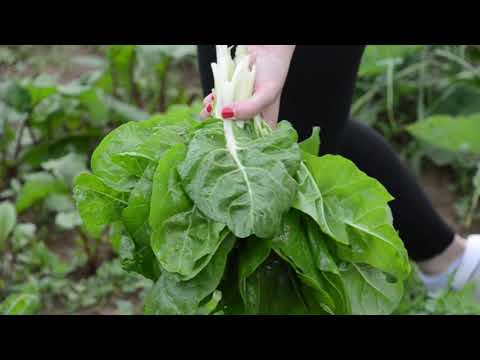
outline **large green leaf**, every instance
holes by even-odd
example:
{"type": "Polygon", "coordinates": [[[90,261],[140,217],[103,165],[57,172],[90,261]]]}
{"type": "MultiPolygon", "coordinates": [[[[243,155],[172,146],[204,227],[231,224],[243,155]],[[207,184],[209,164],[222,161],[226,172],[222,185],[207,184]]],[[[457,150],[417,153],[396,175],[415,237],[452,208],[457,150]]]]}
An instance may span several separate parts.
{"type": "Polygon", "coordinates": [[[273,237],[279,227],[282,215],[289,210],[293,202],[297,187],[293,176],[297,170],[300,162],[300,154],[295,131],[288,122],[281,122],[275,130],[263,137],[257,137],[248,125],[243,129],[233,126],[225,133],[223,122],[215,121],[196,131],[188,146],[187,158],[179,167],[179,172],[188,195],[206,216],[216,221],[227,224],[230,230],[240,239],[253,235],[263,238],[273,237]]]}
{"type": "Polygon", "coordinates": [[[128,205],[122,212],[122,219],[126,228],[137,245],[150,246],[151,229],[148,222],[150,211],[150,204],[151,200],[153,175],[156,167],[153,164],[144,170],[143,175],[136,184],[129,196],[128,205]]]}
{"type": "Polygon", "coordinates": [[[303,220],[304,225],[306,228],[306,232],[309,243],[311,248],[314,261],[318,269],[323,272],[328,272],[339,275],[339,271],[335,261],[335,259],[330,250],[330,246],[331,239],[323,234],[320,229],[318,225],[314,220],[309,217],[304,217],[303,220]]]}
{"type": "Polygon", "coordinates": [[[302,298],[300,287],[294,273],[286,262],[274,257],[268,259],[258,267],[254,273],[246,279],[243,296],[245,304],[246,313],[253,315],[299,315],[308,314],[309,311],[302,298]]]}
{"type": "MultiPolygon", "coordinates": [[[[114,157],[127,152],[133,152],[135,148],[143,143],[152,133],[153,126],[158,123],[159,119],[155,118],[140,123],[132,122],[120,126],[105,137],[96,149],[92,156],[91,165],[93,173],[105,180],[105,182],[114,188],[121,191],[127,191],[133,188],[138,178],[132,175],[132,170],[126,169],[123,163],[118,164],[114,161],[114,157]]],[[[134,174],[138,174],[138,169],[135,169],[134,174]]]]}
{"type": "Polygon", "coordinates": [[[226,315],[245,315],[245,306],[240,292],[239,281],[239,274],[238,257],[240,254],[241,244],[242,240],[238,240],[234,250],[232,252],[229,257],[228,265],[225,270],[224,276],[218,289],[222,294],[222,299],[219,305],[221,310],[226,315]]]}
{"type": "Polygon", "coordinates": [[[392,282],[385,274],[378,270],[367,265],[357,264],[350,263],[342,269],[341,275],[352,307],[352,313],[355,315],[387,315],[392,313],[401,301],[403,294],[403,281],[399,280],[392,282]]]}
{"type": "Polygon", "coordinates": [[[179,144],[166,151],[160,160],[154,176],[150,220],[153,230],[151,241],[152,248],[163,268],[169,272],[178,274],[185,280],[192,279],[208,264],[223,240],[229,232],[225,231],[225,225],[214,221],[204,216],[197,207],[191,202],[183,191],[176,168],[179,163],[185,158],[186,148],[184,144],[179,144]]]}
{"type": "Polygon", "coordinates": [[[307,139],[300,143],[300,146],[301,150],[312,155],[316,156],[319,154],[321,141],[320,140],[320,128],[318,127],[314,127],[312,131],[312,135],[307,139]]]}
{"type": "MultiPolygon", "coordinates": [[[[320,276],[323,282],[324,289],[332,299],[335,305],[335,314],[350,314],[351,310],[350,303],[345,290],[343,279],[342,279],[336,262],[338,259],[332,250],[332,241],[329,237],[322,233],[317,223],[311,218],[304,215],[302,218],[302,222],[306,229],[306,236],[311,249],[313,260],[317,269],[320,270],[320,276]]],[[[316,293],[310,292],[316,299],[320,299],[321,293],[316,293]]]]}
{"type": "MultiPolygon", "coordinates": [[[[326,311],[330,313],[334,313],[343,308],[344,304],[340,303],[336,303],[329,290],[335,290],[330,288],[324,277],[317,266],[316,259],[322,254],[314,254],[312,250],[304,224],[301,219],[302,214],[298,211],[292,209],[284,218],[282,225],[280,234],[273,239],[273,248],[277,254],[289,263],[293,267],[304,284],[314,289],[317,294],[317,299],[320,303],[319,305],[326,311]]],[[[320,232],[319,234],[320,238],[313,240],[320,242],[325,240],[320,232]]]]}
{"type": "Polygon", "coordinates": [[[160,267],[150,246],[135,242],[125,231],[121,223],[118,222],[114,224],[117,231],[116,237],[118,252],[121,261],[122,267],[125,271],[137,273],[153,281],[157,281],[161,273],[160,267]]]}
{"type": "Polygon", "coordinates": [[[345,290],[344,283],[336,263],[336,258],[330,251],[331,239],[321,232],[319,227],[313,219],[304,215],[298,218],[300,212],[292,210],[291,214],[294,215],[289,219],[286,233],[290,232],[291,235],[284,239],[284,254],[290,253],[292,263],[299,263],[301,267],[298,271],[309,274],[310,279],[306,281],[306,285],[310,284],[309,288],[303,287],[303,292],[310,311],[320,314],[324,312],[330,313],[333,310],[335,314],[351,314],[350,303],[345,290]],[[304,249],[303,254],[288,247],[297,246],[304,249]],[[332,301],[335,306],[332,310],[324,305],[328,301],[332,301]],[[310,245],[311,258],[308,254],[308,245],[310,245]],[[313,278],[314,286],[310,286],[313,278]],[[321,285],[321,292],[317,287],[321,285]],[[324,294],[327,293],[328,297],[324,294]]]}
{"type": "Polygon", "coordinates": [[[185,142],[191,127],[197,125],[194,119],[164,115],[166,116],[157,116],[145,121],[127,123],[117,128],[104,138],[93,154],[91,164],[94,174],[102,178],[111,187],[120,191],[128,191],[132,189],[148,163],[157,161],[166,150],[176,143],[185,142]]]}
{"type": "Polygon", "coordinates": [[[187,281],[183,281],[177,276],[164,271],[158,280],[147,296],[145,302],[145,313],[148,315],[194,315],[199,311],[202,304],[218,287],[224,274],[228,256],[234,245],[235,241],[235,237],[231,235],[224,240],[208,265],[194,278],[187,281]]]}
{"type": "Polygon", "coordinates": [[[238,260],[238,274],[239,290],[245,306],[248,306],[247,291],[247,280],[267,259],[270,256],[272,248],[272,239],[261,239],[253,236],[246,239],[241,240],[242,245],[238,260]]]}
{"type": "Polygon", "coordinates": [[[439,115],[415,123],[407,128],[412,135],[428,144],[444,150],[462,154],[467,154],[480,155],[480,114],[473,115],[464,117],[463,116],[455,117],[439,115]]]}
{"type": "MultiPolygon", "coordinates": [[[[324,232],[337,241],[348,244],[349,240],[343,223],[341,219],[330,213],[327,207],[327,195],[324,190],[320,186],[307,165],[307,161],[301,163],[300,169],[297,174],[298,190],[293,206],[297,209],[311,216],[317,222],[324,232]]],[[[330,202],[336,202],[338,198],[333,198],[330,202]]],[[[304,153],[304,157],[308,158],[307,153],[304,153]]]]}
{"type": "Polygon", "coordinates": [[[239,257],[238,264],[239,276],[240,280],[245,279],[252,275],[256,270],[269,256],[271,252],[272,248],[272,239],[261,239],[253,236],[242,240],[242,244],[241,251],[239,257]]]}
{"type": "Polygon", "coordinates": [[[159,161],[153,179],[153,186],[151,202],[150,224],[153,229],[157,229],[161,227],[165,220],[172,216],[192,208],[192,203],[181,187],[179,176],[175,168],[177,164],[185,158],[186,152],[186,147],[182,144],[178,144],[173,146],[170,150],[167,150],[159,161]]]}
{"type": "Polygon", "coordinates": [[[170,217],[163,224],[152,236],[152,248],[161,264],[167,271],[181,275],[182,279],[188,280],[196,276],[211,260],[215,252],[225,238],[229,233],[224,224],[215,222],[205,216],[194,206],[189,210],[170,217]]]}
{"type": "Polygon", "coordinates": [[[78,209],[86,230],[96,237],[100,236],[105,227],[121,218],[121,212],[128,204],[125,198],[126,194],[112,189],[102,182],[102,180],[94,175],[87,173],[82,173],[76,178],[74,190],[74,195],[78,209]]]}
{"type": "Polygon", "coordinates": [[[329,155],[322,157],[317,157],[304,153],[305,166],[300,169],[298,177],[299,185],[298,197],[294,206],[301,211],[311,216],[321,227],[322,231],[337,241],[339,258],[357,263],[365,263],[382,270],[398,278],[403,279],[408,275],[410,268],[407,254],[403,243],[393,227],[391,211],[388,204],[393,198],[379,182],[363,173],[350,161],[342,157],[329,155]]]}
{"type": "MultiPolygon", "coordinates": [[[[351,311],[350,306],[339,270],[336,263],[337,258],[332,251],[332,241],[329,237],[322,233],[317,223],[310,217],[302,215],[300,225],[305,228],[305,236],[310,246],[313,262],[319,271],[318,275],[322,282],[323,290],[327,292],[335,305],[335,314],[349,314],[351,311]]],[[[322,296],[322,292],[316,292],[310,291],[310,293],[315,299],[320,300],[320,304],[323,304],[322,296]]],[[[306,242],[303,238],[301,242],[306,242]]],[[[309,271],[313,274],[312,270],[309,271]]]]}
{"type": "Polygon", "coordinates": [[[3,249],[6,241],[9,235],[13,229],[16,223],[16,210],[14,206],[9,202],[2,202],[0,205],[0,253],[3,249]]]}

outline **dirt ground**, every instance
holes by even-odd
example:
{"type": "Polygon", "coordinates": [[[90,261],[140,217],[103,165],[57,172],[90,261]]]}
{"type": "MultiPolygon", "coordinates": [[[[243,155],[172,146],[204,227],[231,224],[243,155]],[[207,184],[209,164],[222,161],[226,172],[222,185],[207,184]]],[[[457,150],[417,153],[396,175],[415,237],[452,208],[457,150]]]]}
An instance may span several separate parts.
{"type": "Polygon", "coordinates": [[[36,75],[40,72],[45,74],[57,76],[60,83],[64,84],[78,78],[84,74],[96,69],[95,58],[99,61],[103,61],[103,57],[98,46],[80,45],[44,45],[40,46],[36,45],[23,45],[17,50],[22,64],[14,66],[6,64],[0,64],[0,76],[5,78],[14,77],[19,78],[28,77],[36,75]],[[89,62],[84,60],[88,58],[89,62]]]}
{"type": "Polygon", "coordinates": [[[432,168],[423,170],[420,182],[423,188],[432,202],[433,206],[441,215],[446,222],[458,233],[464,236],[466,236],[472,233],[480,233],[480,222],[473,222],[471,227],[467,229],[461,224],[456,215],[455,208],[456,195],[449,189],[453,181],[451,173],[446,170],[432,168]]]}

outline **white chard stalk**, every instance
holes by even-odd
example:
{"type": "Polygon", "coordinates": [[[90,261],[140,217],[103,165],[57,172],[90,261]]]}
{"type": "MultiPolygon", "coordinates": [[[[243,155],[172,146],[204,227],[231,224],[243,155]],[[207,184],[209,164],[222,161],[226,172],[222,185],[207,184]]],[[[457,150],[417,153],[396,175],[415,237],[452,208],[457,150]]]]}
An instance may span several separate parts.
{"type": "MultiPolygon", "coordinates": [[[[217,63],[212,63],[211,67],[213,72],[215,87],[214,91],[215,95],[214,112],[216,118],[223,119],[221,113],[224,107],[231,105],[235,102],[249,99],[253,94],[255,79],[255,66],[250,67],[250,63],[251,59],[246,47],[241,45],[237,47],[234,60],[231,55],[231,49],[226,45],[216,45],[217,63]]],[[[238,157],[238,148],[234,134],[233,123],[240,127],[244,128],[244,121],[233,121],[228,119],[224,121],[224,130],[226,141],[226,145],[233,158],[243,172],[243,166],[238,157]]]]}
{"type": "MultiPolygon", "coordinates": [[[[234,60],[231,55],[231,49],[226,45],[216,45],[217,59],[217,63],[212,63],[212,69],[214,77],[215,89],[214,89],[216,98],[214,106],[214,113],[217,118],[222,118],[222,109],[226,106],[230,105],[235,102],[249,99],[253,94],[255,79],[255,65],[250,67],[251,58],[245,45],[239,45],[236,50],[236,55],[234,60]]],[[[238,126],[243,127],[243,121],[234,121],[238,126]]],[[[231,125],[232,121],[227,119],[226,123],[231,125]]]]}

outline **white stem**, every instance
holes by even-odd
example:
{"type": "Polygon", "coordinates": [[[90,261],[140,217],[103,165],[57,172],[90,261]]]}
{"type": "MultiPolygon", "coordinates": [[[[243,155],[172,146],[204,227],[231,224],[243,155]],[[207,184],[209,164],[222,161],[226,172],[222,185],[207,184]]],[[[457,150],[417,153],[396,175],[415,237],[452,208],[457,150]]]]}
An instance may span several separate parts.
{"type": "Polygon", "coordinates": [[[233,131],[233,121],[231,120],[224,120],[224,129],[226,141],[226,145],[229,151],[236,160],[237,160],[238,156],[237,155],[237,146],[235,138],[233,131]]]}

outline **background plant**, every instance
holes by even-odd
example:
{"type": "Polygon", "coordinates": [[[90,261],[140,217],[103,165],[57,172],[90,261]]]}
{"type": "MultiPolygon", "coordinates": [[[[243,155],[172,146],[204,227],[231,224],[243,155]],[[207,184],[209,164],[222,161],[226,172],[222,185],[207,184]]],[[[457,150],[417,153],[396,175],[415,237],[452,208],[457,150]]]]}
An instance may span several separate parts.
{"type": "Polygon", "coordinates": [[[112,129],[127,121],[140,121],[149,117],[151,112],[161,111],[173,104],[191,104],[197,97],[196,87],[183,85],[194,66],[193,46],[152,46],[129,45],[125,46],[70,47],[52,46],[40,48],[33,46],[1,47],[0,58],[0,196],[2,215],[0,297],[10,304],[18,302],[18,306],[8,305],[6,312],[30,312],[62,306],[71,311],[95,305],[137,279],[122,273],[120,282],[114,280],[99,287],[94,282],[119,267],[116,253],[110,244],[107,232],[94,238],[84,231],[71,195],[74,177],[89,167],[88,160],[93,149],[102,137],[112,129]],[[49,67],[56,67],[52,73],[49,67]]]}

